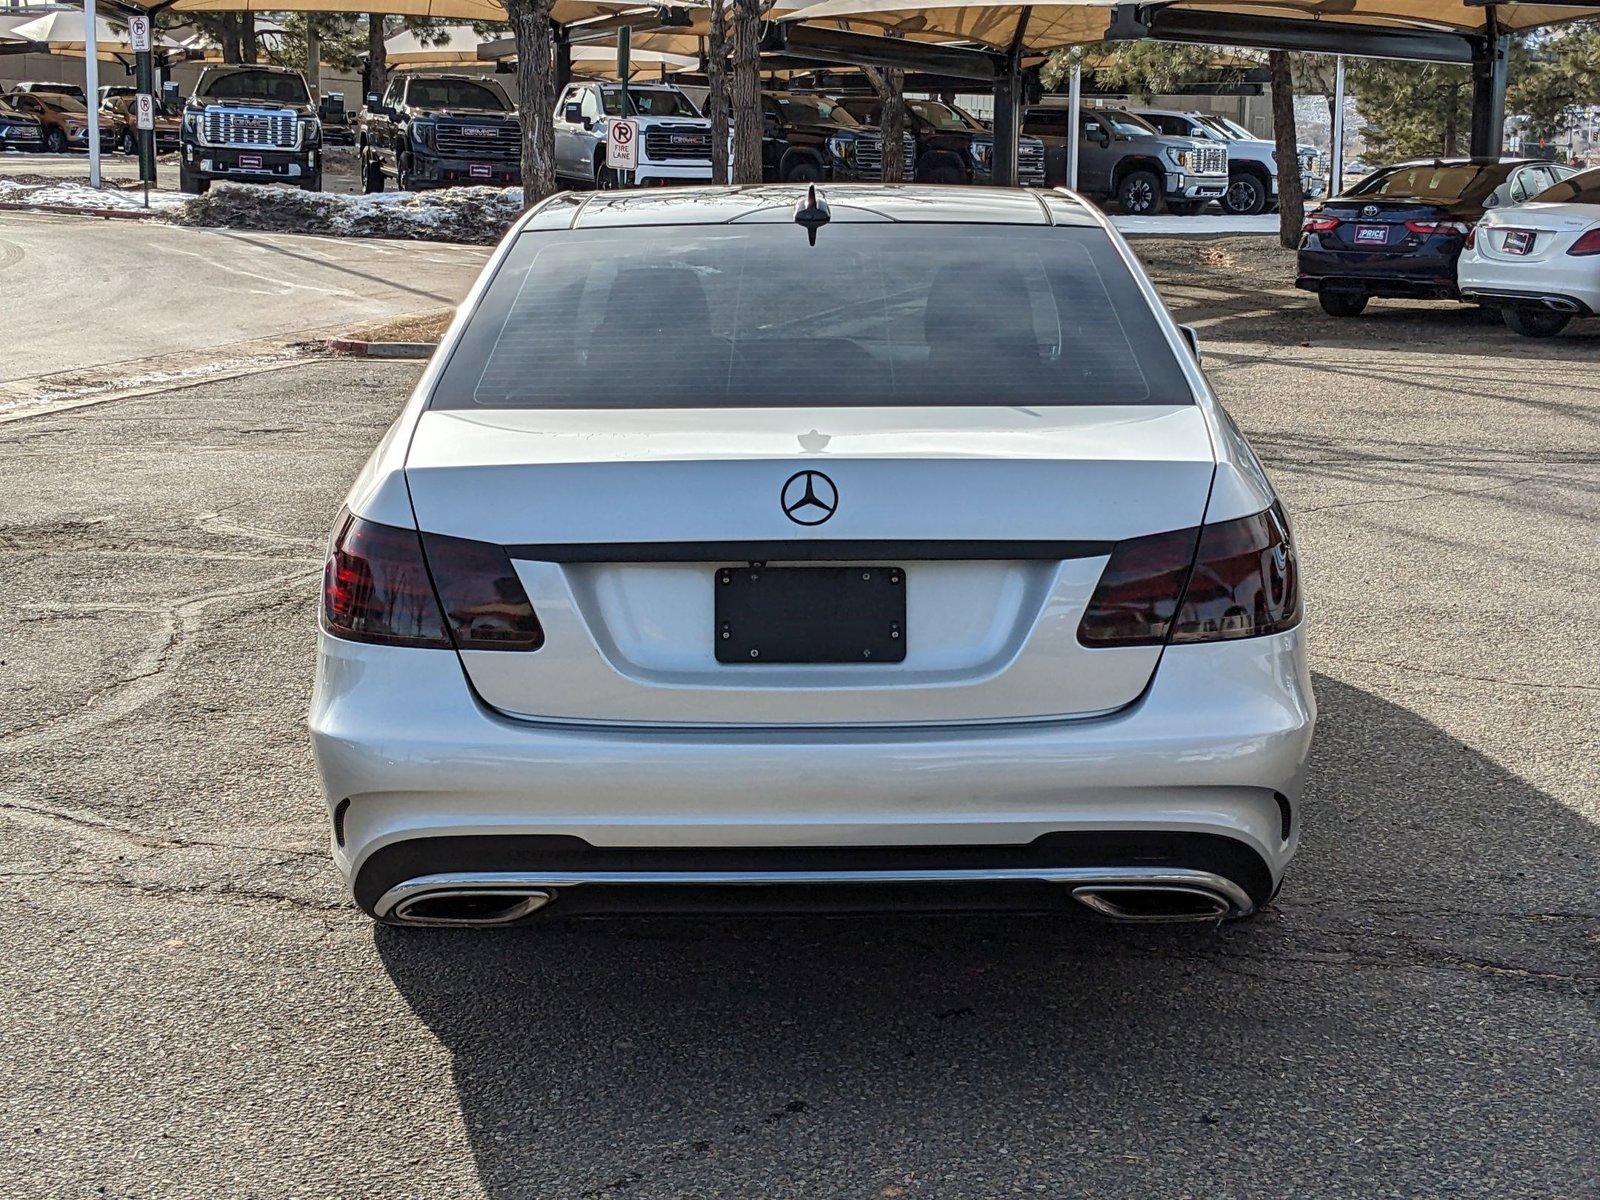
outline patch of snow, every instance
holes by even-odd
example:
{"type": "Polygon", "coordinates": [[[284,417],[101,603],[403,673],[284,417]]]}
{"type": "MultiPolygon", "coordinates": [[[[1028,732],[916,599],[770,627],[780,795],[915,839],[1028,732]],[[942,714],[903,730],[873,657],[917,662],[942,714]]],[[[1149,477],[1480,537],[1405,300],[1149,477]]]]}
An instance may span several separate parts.
{"type": "MultiPolygon", "coordinates": [[[[30,178],[0,180],[0,202],[80,209],[108,209],[141,211],[145,209],[143,189],[131,190],[112,187],[95,189],[85,184],[67,181],[52,181],[36,182],[30,178]]],[[[152,190],[149,197],[149,212],[169,211],[178,207],[186,197],[152,190]]]]}
{"type": "Polygon", "coordinates": [[[163,215],[175,223],[281,232],[487,244],[495,243],[523,210],[522,191],[517,188],[460,187],[418,193],[390,192],[361,195],[303,192],[280,187],[217,183],[204,196],[192,197],[163,215]]]}

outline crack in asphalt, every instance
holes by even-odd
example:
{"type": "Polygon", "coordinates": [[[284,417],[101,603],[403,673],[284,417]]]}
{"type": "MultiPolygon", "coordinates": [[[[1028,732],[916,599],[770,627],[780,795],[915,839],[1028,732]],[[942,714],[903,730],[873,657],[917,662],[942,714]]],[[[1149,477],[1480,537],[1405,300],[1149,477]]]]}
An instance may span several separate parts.
{"type": "Polygon", "coordinates": [[[149,609],[161,617],[161,626],[129,672],[93,691],[72,716],[50,716],[10,731],[6,736],[5,755],[19,754],[84,735],[126,717],[169,690],[168,675],[182,658],[186,648],[204,626],[200,618],[211,607],[229,600],[269,596],[312,582],[321,572],[301,569],[292,573],[274,576],[265,580],[208,591],[149,609]]]}

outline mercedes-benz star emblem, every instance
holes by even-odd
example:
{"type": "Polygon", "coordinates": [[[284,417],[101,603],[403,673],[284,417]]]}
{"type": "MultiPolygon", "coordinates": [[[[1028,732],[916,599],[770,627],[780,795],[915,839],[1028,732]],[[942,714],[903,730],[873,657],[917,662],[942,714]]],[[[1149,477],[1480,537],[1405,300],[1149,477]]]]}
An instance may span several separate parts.
{"type": "Polygon", "coordinates": [[[837,510],[839,499],[838,489],[828,476],[816,470],[802,470],[789,477],[781,490],[781,503],[784,513],[793,521],[801,525],[814,526],[827,521],[837,510]]]}

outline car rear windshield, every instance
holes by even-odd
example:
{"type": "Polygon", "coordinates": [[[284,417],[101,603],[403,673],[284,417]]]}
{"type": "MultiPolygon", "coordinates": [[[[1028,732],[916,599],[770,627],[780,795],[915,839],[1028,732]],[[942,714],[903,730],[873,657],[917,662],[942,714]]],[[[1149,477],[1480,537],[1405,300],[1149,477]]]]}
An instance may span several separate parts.
{"type": "Polygon", "coordinates": [[[1600,206],[1600,169],[1593,169],[1578,174],[1539,193],[1532,200],[1541,203],[1574,203],[1600,206]]]}
{"type": "Polygon", "coordinates": [[[1355,186],[1349,194],[1428,202],[1451,201],[1463,198],[1470,192],[1479,191],[1487,193],[1505,179],[1506,171],[1484,165],[1458,164],[1454,165],[1425,165],[1398,167],[1379,172],[1355,186]]]}
{"type": "Polygon", "coordinates": [[[467,108],[506,111],[508,106],[502,95],[488,86],[471,81],[443,79],[416,79],[411,82],[407,97],[410,103],[425,108],[467,108]]]}
{"type": "Polygon", "coordinates": [[[1164,405],[1193,403],[1191,390],[1153,310],[1110,239],[1100,229],[836,221],[820,229],[814,247],[795,223],[674,226],[525,233],[512,246],[449,361],[432,400],[435,407],[651,408],[970,405],[1164,405]]]}
{"type": "Polygon", "coordinates": [[[295,105],[309,104],[309,96],[305,82],[299,75],[264,71],[245,70],[218,75],[204,84],[203,97],[219,99],[255,99],[295,105]]]}

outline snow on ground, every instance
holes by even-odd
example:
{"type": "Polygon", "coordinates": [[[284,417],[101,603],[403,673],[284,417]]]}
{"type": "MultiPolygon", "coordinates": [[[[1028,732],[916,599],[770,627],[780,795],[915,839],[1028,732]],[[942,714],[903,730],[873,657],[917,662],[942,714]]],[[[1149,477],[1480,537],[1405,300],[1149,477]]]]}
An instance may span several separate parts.
{"type": "Polygon", "coordinates": [[[464,243],[493,244],[523,210],[521,189],[464,187],[417,193],[397,192],[357,195],[303,192],[280,188],[218,182],[203,196],[188,198],[186,203],[163,214],[177,224],[342,236],[409,239],[464,243]]]}
{"type": "MultiPolygon", "coordinates": [[[[0,203],[20,203],[58,208],[87,209],[143,210],[145,206],[143,189],[108,187],[98,190],[81,183],[24,177],[0,179],[0,203]]],[[[152,190],[149,195],[149,208],[152,212],[173,210],[187,198],[173,193],[152,190]]]]}
{"type": "Polygon", "coordinates": [[[1273,213],[1254,216],[1230,216],[1225,214],[1185,216],[1143,216],[1111,215],[1112,224],[1127,236],[1159,235],[1276,234],[1279,228],[1279,216],[1273,213]]]}

